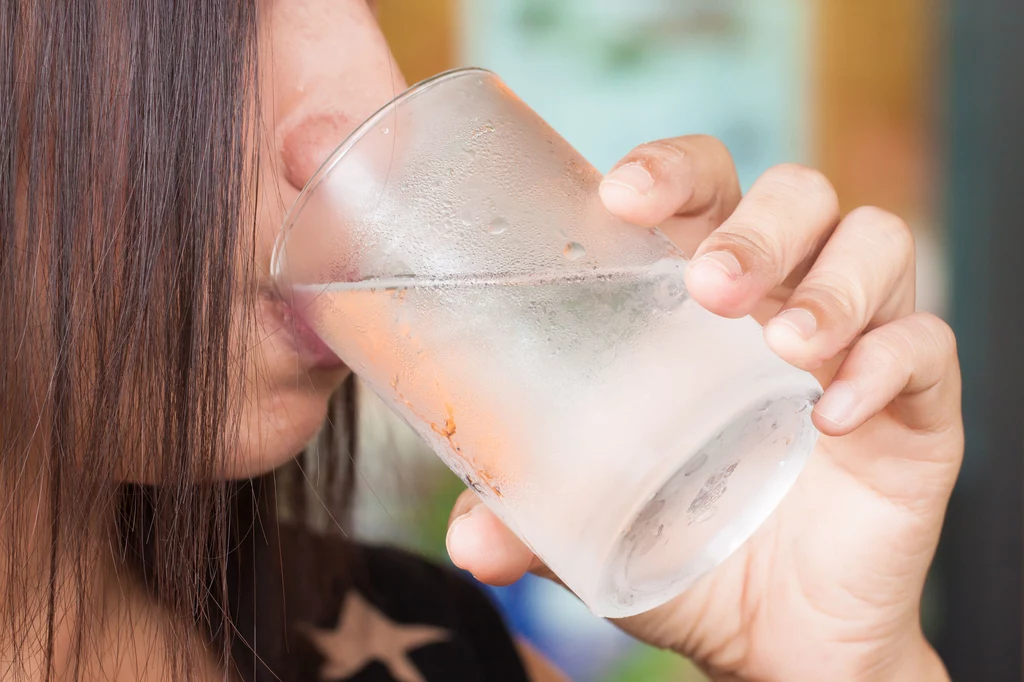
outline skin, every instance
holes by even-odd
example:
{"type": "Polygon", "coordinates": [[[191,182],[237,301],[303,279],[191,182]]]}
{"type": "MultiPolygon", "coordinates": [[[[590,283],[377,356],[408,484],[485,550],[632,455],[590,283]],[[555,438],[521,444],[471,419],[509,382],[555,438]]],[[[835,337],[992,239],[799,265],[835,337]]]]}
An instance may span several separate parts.
{"type": "MultiPolygon", "coordinates": [[[[958,370],[952,333],[939,319],[914,312],[914,257],[911,233],[898,218],[875,208],[858,209],[841,219],[834,191],[820,174],[794,165],[769,170],[742,199],[728,151],[711,138],[685,137],[644,145],[631,152],[601,186],[601,195],[608,210],[637,225],[659,225],[695,259],[687,280],[692,296],[711,311],[728,316],[754,315],[763,324],[769,346],[793,365],[813,370],[828,390],[814,411],[815,422],[824,435],[805,471],[778,511],[748,543],[691,590],[663,608],[618,623],[637,638],[692,657],[718,680],[945,680],[940,662],[924,641],[919,624],[920,595],[962,452],[958,370]]],[[[365,0],[264,0],[260,42],[262,62],[260,202],[253,254],[259,303],[251,334],[232,341],[254,351],[245,372],[241,438],[225,476],[251,475],[276,468],[302,449],[323,421],[328,398],[349,372],[297,323],[275,295],[268,274],[272,247],[285,211],[323,158],[361,121],[405,86],[365,0]]],[[[545,573],[543,565],[468,493],[457,504],[447,542],[453,561],[488,583],[507,584],[529,570],[545,573]]],[[[159,610],[143,596],[127,599],[113,581],[109,587],[118,625],[108,633],[111,641],[134,641],[136,651],[159,651],[163,637],[159,610]]],[[[117,663],[114,679],[157,679],[161,664],[148,658],[145,666],[117,663]]],[[[560,674],[532,652],[527,657],[534,681],[560,680],[560,674]]]]}
{"type": "Polygon", "coordinates": [[[304,448],[323,422],[329,397],[350,372],[290,312],[275,292],[269,273],[272,251],[286,211],[323,160],[362,121],[406,87],[375,20],[372,7],[363,0],[263,0],[260,33],[261,94],[260,187],[254,250],[256,281],[251,283],[258,295],[255,325],[247,326],[248,336],[235,342],[253,350],[244,375],[242,425],[236,457],[227,465],[227,476],[249,476],[277,468],[304,448]]]}

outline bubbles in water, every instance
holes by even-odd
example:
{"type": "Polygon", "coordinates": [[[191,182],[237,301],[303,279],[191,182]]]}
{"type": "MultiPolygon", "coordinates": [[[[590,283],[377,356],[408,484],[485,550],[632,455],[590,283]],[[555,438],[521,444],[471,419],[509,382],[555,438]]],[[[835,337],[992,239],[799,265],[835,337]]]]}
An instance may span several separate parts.
{"type": "Polygon", "coordinates": [[[577,260],[586,254],[586,250],[584,246],[577,242],[568,242],[563,249],[563,254],[568,260],[573,261],[577,260]]]}
{"type": "Polygon", "coordinates": [[[492,235],[499,235],[503,233],[508,229],[508,221],[502,217],[496,217],[488,224],[487,229],[488,233],[492,235]]]}

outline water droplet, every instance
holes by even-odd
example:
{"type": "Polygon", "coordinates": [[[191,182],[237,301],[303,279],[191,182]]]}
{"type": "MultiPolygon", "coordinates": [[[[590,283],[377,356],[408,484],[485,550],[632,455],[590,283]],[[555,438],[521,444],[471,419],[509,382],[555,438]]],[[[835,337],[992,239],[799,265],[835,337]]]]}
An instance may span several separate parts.
{"type": "Polygon", "coordinates": [[[489,234],[495,235],[499,235],[505,232],[508,227],[508,221],[501,217],[495,217],[488,225],[487,230],[489,234]]]}
{"type": "Polygon", "coordinates": [[[656,305],[655,311],[670,312],[674,310],[687,300],[688,296],[684,286],[679,279],[672,277],[665,277],[658,285],[655,292],[654,301],[656,305]]]}
{"type": "Polygon", "coordinates": [[[380,132],[385,135],[389,134],[391,129],[387,126],[385,125],[380,127],[380,132]]]}
{"type": "Polygon", "coordinates": [[[585,247],[577,242],[568,242],[563,249],[563,254],[568,260],[573,261],[577,260],[585,255],[586,251],[585,247]]]}

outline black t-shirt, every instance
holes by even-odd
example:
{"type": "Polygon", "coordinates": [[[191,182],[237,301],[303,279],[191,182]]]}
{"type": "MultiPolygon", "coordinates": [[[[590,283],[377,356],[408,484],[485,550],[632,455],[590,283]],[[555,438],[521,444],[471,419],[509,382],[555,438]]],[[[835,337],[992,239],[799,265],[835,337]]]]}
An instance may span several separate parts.
{"type": "MultiPolygon", "coordinates": [[[[258,642],[267,624],[287,622],[282,644],[276,647],[255,646],[261,660],[253,660],[252,679],[311,682],[339,680],[349,682],[527,682],[526,672],[504,622],[484,592],[460,574],[396,549],[350,544],[304,532],[281,529],[280,559],[272,563],[280,570],[254,571],[251,593],[257,596],[241,616],[256,626],[252,638],[258,642]],[[285,598],[280,606],[261,609],[260,594],[283,593],[285,598]]],[[[255,657],[244,642],[236,642],[235,660],[255,657]]]]}

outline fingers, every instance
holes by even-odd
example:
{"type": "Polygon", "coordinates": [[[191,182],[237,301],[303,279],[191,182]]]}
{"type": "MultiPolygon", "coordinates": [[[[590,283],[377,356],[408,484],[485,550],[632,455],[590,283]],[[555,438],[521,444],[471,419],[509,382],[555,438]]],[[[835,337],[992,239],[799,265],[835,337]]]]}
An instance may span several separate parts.
{"type": "Polygon", "coordinates": [[[468,490],[461,494],[453,510],[446,540],[449,555],[455,565],[471,573],[482,582],[498,586],[511,584],[520,578],[535,565],[536,560],[532,552],[472,492],[468,490]]]}
{"type": "Polygon", "coordinates": [[[627,222],[650,227],[661,225],[673,215],[695,215],[712,212],[721,212],[720,219],[728,215],[739,200],[740,188],[731,155],[719,140],[707,136],[686,136],[653,142],[639,146],[622,159],[602,181],[600,195],[607,209],[627,222]]]}
{"type": "Polygon", "coordinates": [[[834,189],[821,173],[798,165],[788,164],[772,168],[760,177],[729,218],[699,245],[687,273],[687,286],[696,301],[712,312],[726,317],[740,317],[751,313],[757,304],[801,265],[814,257],[828,239],[839,220],[839,203],[834,189]]]}
{"type": "Polygon", "coordinates": [[[920,431],[939,431],[955,426],[960,418],[959,403],[960,381],[954,336],[948,325],[934,315],[917,313],[880,326],[867,334],[853,346],[813,412],[814,423],[825,435],[838,436],[850,433],[892,403],[888,409],[896,410],[900,419],[911,428],[920,431]]]}
{"type": "MultiPolygon", "coordinates": [[[[911,313],[914,307],[914,241],[911,231],[903,221],[893,214],[871,207],[864,207],[851,212],[834,231],[809,271],[784,304],[783,309],[765,326],[765,337],[768,344],[780,357],[803,369],[814,370],[846,348],[865,330],[911,313]]],[[[781,267],[774,279],[785,277],[787,273],[781,267]]]]}

